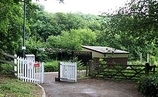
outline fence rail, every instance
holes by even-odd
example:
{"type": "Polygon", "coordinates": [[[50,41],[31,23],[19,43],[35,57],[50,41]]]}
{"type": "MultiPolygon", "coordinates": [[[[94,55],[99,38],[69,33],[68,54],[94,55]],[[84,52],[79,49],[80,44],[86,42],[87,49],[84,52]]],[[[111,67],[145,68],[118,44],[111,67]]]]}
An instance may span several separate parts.
{"type": "Polygon", "coordinates": [[[153,73],[155,73],[155,70],[156,66],[151,66],[147,63],[144,65],[128,65],[112,64],[98,64],[92,62],[92,61],[90,62],[89,63],[89,72],[90,76],[94,77],[98,77],[112,79],[122,79],[135,80],[139,79],[142,75],[147,75],[153,73]]]}
{"type": "Polygon", "coordinates": [[[17,55],[13,55],[15,56],[2,52],[4,51],[0,51],[0,55],[1,54],[10,58],[13,58],[14,59],[14,63],[9,61],[4,60],[0,60],[0,62],[6,63],[9,64],[14,65],[14,70],[11,72],[14,72],[17,77],[22,80],[26,82],[42,83],[44,83],[44,63],[38,62],[38,64],[35,64],[37,63],[33,60],[30,60],[25,58],[17,57],[17,55]]]}
{"type": "Polygon", "coordinates": [[[18,72],[14,75],[17,75],[18,78],[26,82],[42,83],[44,83],[44,63],[42,62],[43,63],[39,62],[37,63],[33,60],[29,60],[22,58],[18,57],[17,60],[14,60],[14,63],[17,63],[17,66],[14,66],[14,71],[16,71],[18,72]]]}

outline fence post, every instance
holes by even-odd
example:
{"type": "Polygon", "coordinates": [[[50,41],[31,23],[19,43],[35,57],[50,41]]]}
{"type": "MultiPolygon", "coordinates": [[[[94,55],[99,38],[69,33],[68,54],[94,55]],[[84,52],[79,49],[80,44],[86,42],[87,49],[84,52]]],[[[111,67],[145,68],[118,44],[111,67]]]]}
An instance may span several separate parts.
{"type": "MultiPolygon", "coordinates": [[[[18,66],[17,62],[17,55],[15,53],[14,56],[15,57],[16,57],[15,59],[14,57],[14,67],[14,71],[17,72],[17,64],[18,66]]],[[[17,73],[13,73],[16,75],[17,77],[17,73]]]]}
{"type": "Polygon", "coordinates": [[[20,75],[19,77],[20,67],[20,58],[18,56],[17,61],[18,61],[17,64],[17,76],[19,80],[20,75]]]}
{"type": "Polygon", "coordinates": [[[147,54],[147,63],[150,63],[150,56],[151,55],[147,54]]]}
{"type": "Polygon", "coordinates": [[[86,76],[88,76],[88,65],[89,65],[87,61],[86,68],[86,76]]]}
{"type": "Polygon", "coordinates": [[[155,74],[155,70],[156,66],[154,64],[153,69],[153,74],[155,74]]]}
{"type": "Polygon", "coordinates": [[[24,77],[24,81],[27,82],[27,62],[26,58],[24,58],[24,63],[23,64],[24,68],[23,66],[24,77]]]}
{"type": "Polygon", "coordinates": [[[148,75],[149,75],[149,73],[153,68],[153,74],[155,74],[155,70],[156,66],[154,65],[155,66],[150,66],[149,62],[148,64],[147,62],[145,65],[145,74],[148,75]]]}
{"type": "Polygon", "coordinates": [[[89,76],[92,76],[94,72],[94,63],[91,59],[89,62],[89,76]]]}
{"type": "Polygon", "coordinates": [[[140,53],[140,59],[141,65],[143,61],[142,58],[142,53],[140,53]]]}
{"type": "Polygon", "coordinates": [[[145,74],[148,75],[149,73],[149,65],[150,67],[149,63],[146,63],[145,66],[145,74]]]}
{"type": "Polygon", "coordinates": [[[55,81],[60,81],[60,62],[58,62],[58,78],[55,77],[55,81]]]}
{"type": "Polygon", "coordinates": [[[42,64],[42,69],[41,67],[42,71],[41,74],[42,72],[42,78],[41,83],[44,83],[44,62],[42,62],[41,66],[42,64]]]}

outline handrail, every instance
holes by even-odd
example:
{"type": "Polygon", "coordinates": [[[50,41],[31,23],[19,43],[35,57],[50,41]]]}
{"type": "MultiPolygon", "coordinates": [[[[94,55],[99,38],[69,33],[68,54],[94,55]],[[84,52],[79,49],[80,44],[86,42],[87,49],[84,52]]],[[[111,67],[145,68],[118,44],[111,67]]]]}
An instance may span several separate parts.
{"type": "Polygon", "coordinates": [[[12,55],[2,52],[0,52],[2,55],[15,59],[18,58],[16,56],[12,55]]]}
{"type": "MultiPolygon", "coordinates": [[[[4,52],[0,49],[0,55],[3,55],[14,59],[15,61],[17,59],[17,55],[11,55],[4,52]]],[[[0,59],[0,63],[1,62],[9,64],[16,65],[15,63],[8,61],[0,59]]]]}
{"type": "Polygon", "coordinates": [[[16,65],[15,63],[9,61],[1,60],[0,61],[1,62],[9,64],[16,65]]]}

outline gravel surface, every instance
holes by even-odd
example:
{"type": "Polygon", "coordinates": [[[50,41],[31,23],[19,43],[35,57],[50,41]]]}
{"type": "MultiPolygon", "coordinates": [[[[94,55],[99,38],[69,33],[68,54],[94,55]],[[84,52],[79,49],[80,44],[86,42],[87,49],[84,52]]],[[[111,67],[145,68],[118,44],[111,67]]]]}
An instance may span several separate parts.
{"type": "Polygon", "coordinates": [[[137,93],[136,85],[134,82],[130,82],[120,81],[122,82],[116,81],[111,81],[95,79],[78,79],[76,83],[64,82],[55,82],[55,77],[59,76],[57,72],[47,72],[49,73],[45,73],[45,81],[42,85],[46,91],[47,97],[143,97],[138,91],[137,93]]]}

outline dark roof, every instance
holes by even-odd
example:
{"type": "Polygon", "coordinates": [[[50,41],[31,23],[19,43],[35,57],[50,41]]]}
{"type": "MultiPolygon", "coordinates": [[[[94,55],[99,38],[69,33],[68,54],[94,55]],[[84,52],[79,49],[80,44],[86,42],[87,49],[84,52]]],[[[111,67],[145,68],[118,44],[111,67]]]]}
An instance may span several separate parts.
{"type": "Polygon", "coordinates": [[[129,52],[121,50],[120,50],[113,48],[109,47],[95,46],[81,46],[86,49],[87,49],[101,53],[105,54],[108,53],[113,53],[124,54],[128,54],[129,52]]]}

